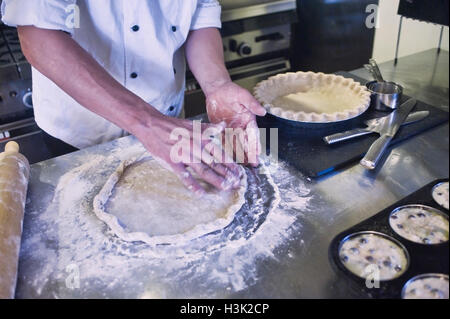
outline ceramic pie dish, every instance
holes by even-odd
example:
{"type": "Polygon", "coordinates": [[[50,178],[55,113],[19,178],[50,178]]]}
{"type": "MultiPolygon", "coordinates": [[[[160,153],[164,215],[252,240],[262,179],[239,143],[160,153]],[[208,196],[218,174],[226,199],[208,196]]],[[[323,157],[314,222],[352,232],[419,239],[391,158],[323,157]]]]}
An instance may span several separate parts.
{"type": "Polygon", "coordinates": [[[328,123],[339,122],[355,118],[362,114],[369,108],[371,100],[370,93],[367,88],[354,80],[340,76],[329,74],[309,72],[298,72],[277,75],[259,83],[255,88],[254,93],[256,98],[266,109],[272,115],[288,120],[306,123],[328,123]]]}

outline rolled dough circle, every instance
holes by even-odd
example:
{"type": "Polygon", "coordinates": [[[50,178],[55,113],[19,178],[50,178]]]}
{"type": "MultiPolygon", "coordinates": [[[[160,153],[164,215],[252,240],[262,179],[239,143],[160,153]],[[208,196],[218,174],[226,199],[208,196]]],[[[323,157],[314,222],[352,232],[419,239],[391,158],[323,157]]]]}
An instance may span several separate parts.
{"type": "Polygon", "coordinates": [[[117,236],[126,241],[133,242],[143,242],[150,245],[169,244],[179,244],[225,228],[233,221],[235,215],[241,208],[245,202],[245,194],[247,187],[247,176],[243,172],[240,186],[237,190],[227,191],[218,190],[203,182],[199,181],[208,193],[200,198],[184,187],[175,174],[164,168],[154,159],[148,157],[143,159],[134,159],[121,163],[114,173],[110,176],[104,186],[94,200],[94,211],[98,218],[106,223],[117,236]]]}

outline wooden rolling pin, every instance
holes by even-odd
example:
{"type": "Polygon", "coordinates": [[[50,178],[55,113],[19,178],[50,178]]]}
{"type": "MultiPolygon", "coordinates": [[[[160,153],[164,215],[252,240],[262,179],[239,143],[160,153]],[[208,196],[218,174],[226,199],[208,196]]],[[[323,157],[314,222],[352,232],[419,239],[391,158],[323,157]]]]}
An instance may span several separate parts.
{"type": "Polygon", "coordinates": [[[7,299],[14,298],[16,285],[20,245],[21,240],[24,211],[30,169],[28,160],[24,156],[19,153],[19,145],[15,142],[9,142],[5,148],[5,152],[0,153],[0,299],[7,299]]]}

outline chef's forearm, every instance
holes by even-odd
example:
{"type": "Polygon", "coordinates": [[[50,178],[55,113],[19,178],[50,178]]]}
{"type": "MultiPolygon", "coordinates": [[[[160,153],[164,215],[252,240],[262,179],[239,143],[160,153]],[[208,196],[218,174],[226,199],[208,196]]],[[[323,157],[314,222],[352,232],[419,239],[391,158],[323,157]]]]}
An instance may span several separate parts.
{"type": "Polygon", "coordinates": [[[190,69],[191,70],[207,96],[217,88],[230,81],[231,81],[229,74],[224,63],[223,46],[222,39],[217,28],[206,28],[193,31],[191,31],[186,44],[186,56],[190,69]]]}
{"type": "Polygon", "coordinates": [[[39,71],[51,80],[79,103],[85,107],[131,133],[140,125],[148,125],[148,120],[156,110],[152,108],[140,98],[118,82],[81,47],[67,34],[61,31],[47,30],[29,26],[18,27],[19,35],[23,51],[29,62],[39,71]]]}

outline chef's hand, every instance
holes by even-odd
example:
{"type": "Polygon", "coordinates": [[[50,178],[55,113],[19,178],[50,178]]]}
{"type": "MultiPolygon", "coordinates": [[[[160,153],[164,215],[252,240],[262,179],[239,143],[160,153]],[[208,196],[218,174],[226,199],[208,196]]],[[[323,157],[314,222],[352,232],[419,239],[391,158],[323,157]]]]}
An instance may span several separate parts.
{"type": "Polygon", "coordinates": [[[227,190],[238,187],[240,183],[240,169],[231,159],[225,160],[222,148],[214,149],[210,146],[215,144],[211,142],[210,135],[220,135],[223,131],[225,127],[225,123],[217,124],[201,124],[202,134],[207,129],[207,139],[194,139],[193,132],[194,123],[191,121],[168,117],[158,113],[153,113],[147,120],[143,121],[139,128],[132,132],[143,144],[153,157],[175,173],[187,188],[200,195],[204,194],[205,190],[187,169],[189,167],[203,180],[218,189],[223,190],[227,190]],[[180,155],[181,144],[188,151],[180,155]],[[196,151],[194,147],[198,147],[196,151]]]}
{"type": "MultiPolygon", "coordinates": [[[[209,119],[211,123],[215,123],[226,122],[227,128],[238,129],[242,129],[241,133],[237,141],[230,141],[230,134],[225,134],[226,138],[233,148],[235,159],[240,156],[238,154],[244,154],[244,163],[257,167],[259,164],[258,156],[261,152],[261,148],[258,127],[256,121],[256,115],[261,116],[265,115],[266,111],[248,91],[230,81],[228,81],[215,87],[206,94],[206,102],[209,119]]],[[[237,129],[234,133],[239,133],[237,129]]]]}

